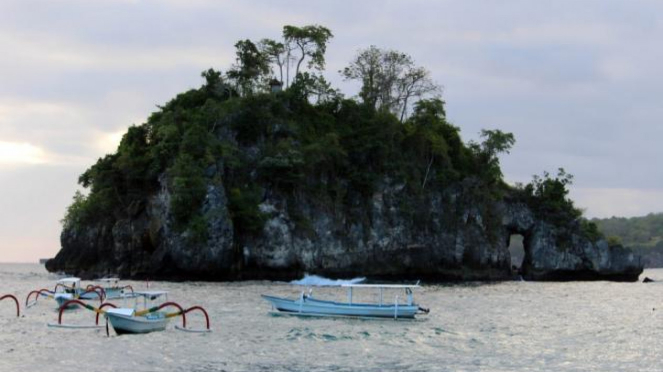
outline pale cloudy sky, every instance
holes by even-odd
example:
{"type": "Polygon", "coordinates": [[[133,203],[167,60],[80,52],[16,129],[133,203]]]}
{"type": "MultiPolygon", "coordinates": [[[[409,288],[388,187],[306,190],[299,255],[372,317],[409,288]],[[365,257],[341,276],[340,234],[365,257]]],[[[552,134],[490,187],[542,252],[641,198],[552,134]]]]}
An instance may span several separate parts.
{"type": "Polygon", "coordinates": [[[632,216],[663,211],[663,176],[658,168],[663,152],[659,144],[663,138],[663,62],[663,2],[630,0],[397,1],[337,0],[331,1],[77,0],[0,0],[0,241],[0,261],[30,261],[54,255],[59,248],[60,220],[77,186],[77,176],[100,157],[114,149],[128,125],[142,123],[149,113],[178,93],[201,85],[200,71],[212,67],[224,71],[234,60],[233,44],[239,39],[279,38],[282,25],[322,24],[335,33],[327,51],[327,78],[351,96],[359,87],[341,81],[337,71],[346,65],[357,50],[372,44],[409,53],[443,85],[449,119],[460,128],[465,140],[475,139],[482,128],[497,128],[515,133],[517,143],[511,154],[503,157],[503,167],[508,181],[528,181],[532,175],[562,167],[576,176],[572,195],[589,217],[632,216]]]}

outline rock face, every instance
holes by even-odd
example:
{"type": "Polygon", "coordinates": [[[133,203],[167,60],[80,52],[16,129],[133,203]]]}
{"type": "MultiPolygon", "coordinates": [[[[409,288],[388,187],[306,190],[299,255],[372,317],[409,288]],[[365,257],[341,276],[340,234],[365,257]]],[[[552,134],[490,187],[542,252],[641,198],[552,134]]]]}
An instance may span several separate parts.
{"type": "Polygon", "coordinates": [[[511,270],[508,242],[512,234],[524,235],[525,259],[520,274],[528,280],[605,280],[636,281],[643,268],[640,257],[621,247],[609,247],[605,241],[592,242],[582,236],[577,223],[559,227],[538,219],[526,205],[506,199],[496,202],[486,202],[476,191],[476,184],[470,179],[441,190],[430,190],[422,201],[408,194],[403,185],[385,178],[371,197],[358,201],[352,209],[336,209],[309,196],[286,196],[268,188],[259,207],[266,217],[262,232],[250,238],[239,239],[231,219],[224,186],[213,182],[215,171],[211,169],[203,211],[207,225],[207,239],[193,239],[188,232],[175,232],[169,207],[171,194],[165,176],[160,179],[160,189],[139,205],[132,206],[132,214],[113,223],[63,230],[61,237],[62,250],[46,264],[48,271],[61,271],[87,278],[105,275],[117,275],[127,278],[228,280],[257,279],[288,279],[301,277],[305,273],[337,277],[365,276],[377,279],[442,281],[453,280],[508,280],[518,274],[511,270]]]}
{"type": "Polygon", "coordinates": [[[577,225],[570,226],[571,232],[561,232],[559,228],[543,221],[535,219],[531,211],[524,205],[520,203],[506,204],[503,216],[503,226],[508,234],[521,234],[524,238],[525,259],[523,263],[522,272],[523,277],[530,280],[601,280],[636,281],[643,268],[640,256],[620,246],[610,246],[603,240],[592,242],[582,236],[577,225]]]}

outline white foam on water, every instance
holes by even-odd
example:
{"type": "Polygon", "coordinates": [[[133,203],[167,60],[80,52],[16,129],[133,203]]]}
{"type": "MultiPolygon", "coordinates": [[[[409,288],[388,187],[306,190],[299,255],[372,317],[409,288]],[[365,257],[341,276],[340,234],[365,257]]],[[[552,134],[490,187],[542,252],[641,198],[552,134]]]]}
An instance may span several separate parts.
{"type": "Polygon", "coordinates": [[[305,275],[303,279],[291,281],[290,284],[306,286],[318,286],[322,287],[327,286],[340,286],[344,284],[357,284],[362,282],[366,280],[365,276],[351,279],[330,279],[315,275],[305,275]]]}

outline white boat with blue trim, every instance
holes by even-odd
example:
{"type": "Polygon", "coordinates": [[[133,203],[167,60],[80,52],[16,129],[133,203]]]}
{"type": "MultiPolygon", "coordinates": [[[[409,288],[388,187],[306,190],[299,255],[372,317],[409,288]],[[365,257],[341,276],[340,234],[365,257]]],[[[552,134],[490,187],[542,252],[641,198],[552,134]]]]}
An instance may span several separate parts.
{"type": "Polygon", "coordinates": [[[81,293],[80,298],[87,300],[97,299],[95,291],[100,291],[103,293],[105,300],[120,299],[133,293],[133,287],[130,285],[120,285],[120,278],[103,278],[94,280],[95,284],[91,284],[86,287],[86,293],[81,293]]]}
{"type": "MultiPolygon", "coordinates": [[[[168,301],[168,291],[136,291],[126,298],[143,298],[142,310],[137,310],[137,306],[132,307],[112,308],[105,311],[105,315],[115,331],[118,335],[125,334],[139,334],[166,330],[170,317],[180,315],[181,313],[168,314],[162,311],[158,311],[161,307],[153,306],[152,301],[163,298],[168,301]]],[[[166,304],[172,304],[181,309],[177,304],[166,302],[166,304]]]]}
{"type": "Polygon", "coordinates": [[[327,301],[314,298],[311,293],[302,292],[298,299],[291,299],[266,295],[261,296],[272,304],[273,309],[286,314],[302,316],[324,316],[347,317],[374,318],[413,319],[417,314],[428,313],[429,310],[420,306],[414,302],[412,289],[421,287],[417,284],[411,285],[387,284],[342,284],[341,287],[348,289],[348,302],[327,301]],[[368,289],[377,289],[379,293],[379,303],[358,303],[353,301],[353,292],[355,288],[368,289]],[[384,302],[384,289],[401,289],[405,291],[405,301],[402,302],[400,296],[395,296],[394,302],[384,302]]]}
{"type": "Polygon", "coordinates": [[[146,314],[142,316],[136,316],[136,310],[131,308],[114,308],[106,310],[105,314],[115,331],[118,335],[127,334],[140,334],[166,330],[169,320],[165,313],[161,312],[155,312],[146,314]]]}

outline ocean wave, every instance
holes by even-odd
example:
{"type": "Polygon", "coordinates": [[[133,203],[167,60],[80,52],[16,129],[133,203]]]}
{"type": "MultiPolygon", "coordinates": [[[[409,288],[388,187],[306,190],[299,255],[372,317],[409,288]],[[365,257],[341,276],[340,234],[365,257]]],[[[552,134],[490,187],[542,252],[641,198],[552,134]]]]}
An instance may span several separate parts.
{"type": "Polygon", "coordinates": [[[295,285],[310,286],[339,286],[345,284],[355,284],[360,283],[366,280],[365,276],[351,279],[330,279],[315,275],[305,275],[303,279],[291,281],[290,283],[295,285]]]}

